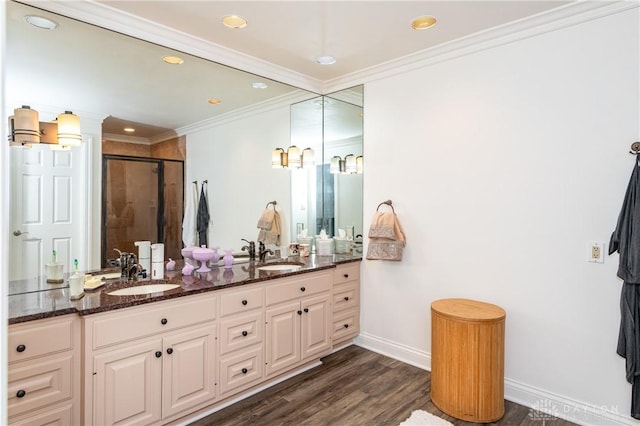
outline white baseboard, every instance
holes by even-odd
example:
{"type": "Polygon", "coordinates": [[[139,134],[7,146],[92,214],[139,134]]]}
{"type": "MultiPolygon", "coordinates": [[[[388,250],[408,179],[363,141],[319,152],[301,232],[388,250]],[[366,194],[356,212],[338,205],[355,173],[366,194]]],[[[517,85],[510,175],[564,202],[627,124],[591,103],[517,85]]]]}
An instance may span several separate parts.
{"type": "MultiPolygon", "coordinates": [[[[540,420],[543,425],[545,420],[549,420],[550,415],[582,425],[610,426],[615,425],[638,425],[638,421],[632,418],[627,414],[620,413],[617,407],[598,406],[582,402],[506,378],[505,379],[505,399],[530,408],[532,420],[540,420]]],[[[355,339],[354,344],[428,371],[431,371],[431,354],[423,351],[382,338],[368,334],[362,333],[355,339]]]]}

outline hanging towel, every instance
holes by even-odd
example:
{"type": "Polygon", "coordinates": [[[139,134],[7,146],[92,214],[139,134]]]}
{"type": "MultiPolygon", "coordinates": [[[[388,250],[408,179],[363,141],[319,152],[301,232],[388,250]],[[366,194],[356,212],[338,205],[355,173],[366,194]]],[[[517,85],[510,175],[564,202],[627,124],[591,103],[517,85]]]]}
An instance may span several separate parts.
{"type": "Polygon", "coordinates": [[[610,239],[609,250],[610,255],[617,251],[619,255],[619,264],[617,274],[623,281],[620,303],[621,317],[617,348],[617,353],[626,359],[626,380],[632,384],[631,409],[631,416],[636,419],[640,419],[640,205],[636,206],[636,202],[640,201],[640,156],[636,156],[636,160],[626,192],[621,211],[619,215],[617,225],[610,239]]]}
{"type": "Polygon", "coordinates": [[[369,230],[369,236],[370,240],[368,245],[366,258],[370,260],[389,260],[398,261],[402,260],[403,249],[406,244],[406,239],[403,232],[395,212],[382,212],[376,211],[369,230]]]}
{"type": "Polygon", "coordinates": [[[182,240],[185,247],[195,246],[197,242],[196,223],[196,207],[198,194],[197,193],[197,184],[194,184],[191,191],[187,191],[187,195],[185,198],[185,210],[182,225],[182,240]]]}
{"type": "Polygon", "coordinates": [[[270,230],[272,230],[271,229],[273,225],[275,213],[276,213],[274,209],[270,209],[268,208],[263,211],[263,212],[258,222],[257,226],[259,229],[270,230]]]}
{"type": "MultiPolygon", "coordinates": [[[[265,244],[272,244],[280,247],[281,221],[279,213],[277,211],[271,210],[273,219],[271,221],[271,226],[267,229],[260,226],[261,224],[266,225],[266,222],[263,222],[262,216],[258,223],[259,232],[257,240],[265,244]]],[[[263,215],[265,216],[266,211],[263,215]]]]}
{"type": "Polygon", "coordinates": [[[209,213],[208,204],[206,194],[204,188],[205,184],[203,183],[201,187],[200,199],[199,200],[197,214],[197,220],[196,227],[198,235],[198,246],[208,246],[207,239],[208,227],[210,218],[209,213]]]}

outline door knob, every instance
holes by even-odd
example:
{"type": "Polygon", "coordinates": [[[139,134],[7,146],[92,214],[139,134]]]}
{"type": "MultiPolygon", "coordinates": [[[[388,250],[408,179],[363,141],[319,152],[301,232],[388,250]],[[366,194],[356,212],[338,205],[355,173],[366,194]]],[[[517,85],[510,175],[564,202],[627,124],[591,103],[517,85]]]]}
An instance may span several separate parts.
{"type": "Polygon", "coordinates": [[[13,231],[13,233],[14,236],[18,236],[29,233],[27,232],[23,232],[21,230],[17,230],[13,231]]]}

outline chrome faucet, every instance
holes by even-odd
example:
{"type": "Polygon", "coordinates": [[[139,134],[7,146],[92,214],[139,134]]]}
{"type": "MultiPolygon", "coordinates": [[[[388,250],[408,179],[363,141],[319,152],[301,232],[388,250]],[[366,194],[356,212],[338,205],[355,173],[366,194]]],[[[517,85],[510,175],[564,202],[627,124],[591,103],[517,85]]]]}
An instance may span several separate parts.
{"type": "Polygon", "coordinates": [[[141,265],[139,265],[138,260],[136,255],[132,253],[127,253],[114,248],[114,251],[118,252],[119,258],[117,262],[120,267],[121,271],[121,278],[129,280],[136,280],[141,273],[144,276],[141,265]]]}
{"type": "Polygon", "coordinates": [[[261,241],[259,241],[259,253],[258,251],[259,262],[265,262],[265,261],[267,254],[273,255],[274,253],[271,249],[266,249],[265,244],[261,241]]]}
{"type": "Polygon", "coordinates": [[[241,247],[241,251],[247,251],[249,256],[250,261],[255,261],[256,258],[255,243],[254,241],[249,241],[245,239],[241,240],[244,241],[249,245],[245,245],[241,247]]]}

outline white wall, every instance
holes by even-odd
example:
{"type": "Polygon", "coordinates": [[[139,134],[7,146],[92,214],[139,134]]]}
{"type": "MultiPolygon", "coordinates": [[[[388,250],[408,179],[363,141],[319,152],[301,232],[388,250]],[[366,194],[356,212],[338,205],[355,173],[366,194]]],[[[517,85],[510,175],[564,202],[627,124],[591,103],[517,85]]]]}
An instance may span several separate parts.
{"type": "Polygon", "coordinates": [[[607,242],[613,230],[635,158],[628,154],[630,144],[640,138],[639,17],[638,8],[374,81],[365,85],[365,144],[364,221],[366,230],[378,202],[392,199],[408,240],[403,262],[364,261],[362,268],[362,344],[430,369],[430,303],[437,299],[452,297],[472,298],[497,304],[506,309],[506,398],[532,405],[550,400],[561,404],[558,414],[586,423],[636,422],[629,418],[631,387],[625,381],[624,360],[616,354],[621,282],[616,276],[618,255],[606,256],[605,264],[587,263],[587,243],[592,240],[607,242]]]}
{"type": "Polygon", "coordinates": [[[204,179],[208,180],[209,211],[211,218],[211,224],[209,228],[209,247],[219,246],[222,250],[230,248],[237,252],[243,244],[242,238],[255,241],[258,235],[257,222],[267,203],[273,200],[277,201],[277,207],[282,219],[282,244],[288,244],[289,238],[291,204],[290,199],[290,170],[275,170],[271,168],[271,153],[276,146],[289,146],[289,106],[280,107],[207,128],[187,135],[186,183],[187,191],[192,189],[192,181],[197,180],[199,185],[204,179]]]}

